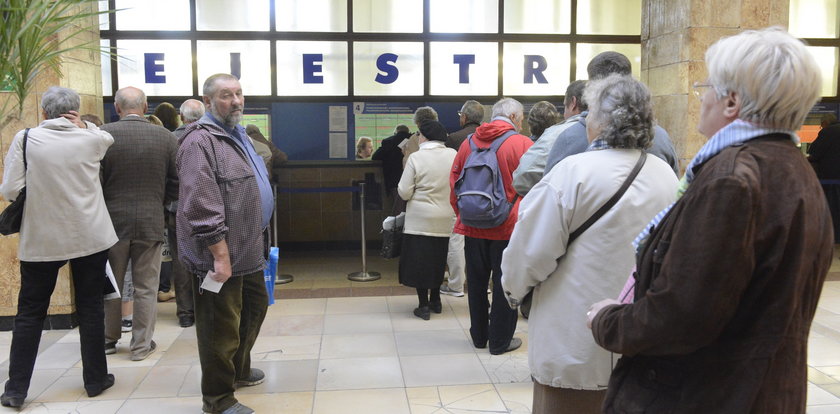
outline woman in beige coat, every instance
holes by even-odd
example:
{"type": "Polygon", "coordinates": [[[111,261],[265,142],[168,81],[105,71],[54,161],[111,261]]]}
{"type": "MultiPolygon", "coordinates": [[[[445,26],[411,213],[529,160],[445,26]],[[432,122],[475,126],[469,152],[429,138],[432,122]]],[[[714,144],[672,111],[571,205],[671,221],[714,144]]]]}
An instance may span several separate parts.
{"type": "Polygon", "coordinates": [[[448,135],[443,125],[436,121],[426,121],[420,124],[419,150],[410,155],[398,186],[399,196],[407,201],[407,206],[402,249],[399,266],[399,279],[402,284],[418,289],[419,306],[414,311],[414,315],[428,321],[432,312],[441,313],[442,309],[439,288],[443,280],[447,257],[449,237],[453,227],[455,215],[449,201],[450,194],[449,175],[456,151],[443,145],[448,135]]]}

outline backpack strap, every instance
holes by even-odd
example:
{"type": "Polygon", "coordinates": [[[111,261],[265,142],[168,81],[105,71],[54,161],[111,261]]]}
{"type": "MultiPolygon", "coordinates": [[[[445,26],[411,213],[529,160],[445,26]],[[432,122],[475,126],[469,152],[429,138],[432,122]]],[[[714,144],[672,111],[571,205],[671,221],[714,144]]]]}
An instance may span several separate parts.
{"type": "Polygon", "coordinates": [[[27,141],[28,135],[30,128],[26,128],[25,131],[23,138],[22,146],[23,158],[24,167],[24,171],[26,171],[27,167],[27,162],[26,151],[27,141]]]}

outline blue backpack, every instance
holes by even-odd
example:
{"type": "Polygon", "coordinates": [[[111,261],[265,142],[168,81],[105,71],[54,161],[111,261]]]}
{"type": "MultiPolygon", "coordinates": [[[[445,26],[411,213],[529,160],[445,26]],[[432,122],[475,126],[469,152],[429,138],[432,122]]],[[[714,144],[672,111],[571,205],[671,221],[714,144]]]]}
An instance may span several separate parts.
{"type": "Polygon", "coordinates": [[[507,200],[505,189],[500,172],[497,151],[507,138],[515,134],[516,130],[509,130],[499,138],[495,139],[488,148],[477,148],[472,135],[468,136],[471,152],[466,161],[454,186],[461,222],[472,227],[484,229],[496,227],[505,222],[516,199],[512,202],[507,200]]]}

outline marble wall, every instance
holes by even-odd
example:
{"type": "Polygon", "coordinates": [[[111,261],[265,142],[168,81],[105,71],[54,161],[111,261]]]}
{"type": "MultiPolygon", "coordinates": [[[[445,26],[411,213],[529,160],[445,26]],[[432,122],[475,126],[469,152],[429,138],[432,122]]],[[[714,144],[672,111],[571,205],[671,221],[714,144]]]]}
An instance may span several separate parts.
{"type": "MultiPolygon", "coordinates": [[[[0,129],[0,151],[4,158],[15,134],[21,129],[37,126],[40,121],[40,95],[51,86],[57,85],[74,89],[82,96],[80,113],[93,113],[103,117],[100,64],[100,53],[93,49],[77,49],[62,56],[61,69],[62,77],[53,71],[40,74],[32,94],[25,100],[23,113],[0,129]]],[[[0,329],[10,329],[10,318],[16,314],[17,298],[20,284],[19,263],[17,257],[18,235],[0,236],[0,329]]],[[[62,323],[47,323],[53,326],[65,325],[75,311],[72,286],[69,277],[69,270],[66,266],[61,269],[48,312],[50,316],[61,316],[62,323]]],[[[78,46],[89,42],[95,49],[99,43],[98,21],[96,17],[89,17],[85,23],[93,30],[85,30],[68,39],[67,45],[78,46]]],[[[9,93],[0,93],[0,105],[15,98],[9,93]]],[[[78,13],[83,10],[96,11],[97,5],[93,3],[80,6],[78,13]]],[[[67,36],[78,31],[78,26],[66,28],[62,35],[67,36]]],[[[4,208],[9,203],[0,197],[0,208],[4,208]]],[[[0,175],[5,167],[0,161],[0,175]]]]}

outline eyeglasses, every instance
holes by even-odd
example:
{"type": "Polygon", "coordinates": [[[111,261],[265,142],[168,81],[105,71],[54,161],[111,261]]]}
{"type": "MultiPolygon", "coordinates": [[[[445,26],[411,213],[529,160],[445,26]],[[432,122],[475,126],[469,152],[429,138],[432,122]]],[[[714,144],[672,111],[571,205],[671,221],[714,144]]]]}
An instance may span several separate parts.
{"type": "Polygon", "coordinates": [[[464,115],[464,113],[460,111],[457,111],[457,113],[459,117],[464,115]]]}
{"type": "Polygon", "coordinates": [[[693,88],[693,93],[702,103],[702,99],[703,95],[708,88],[713,88],[713,85],[706,83],[694,82],[692,86],[693,88]]]}

